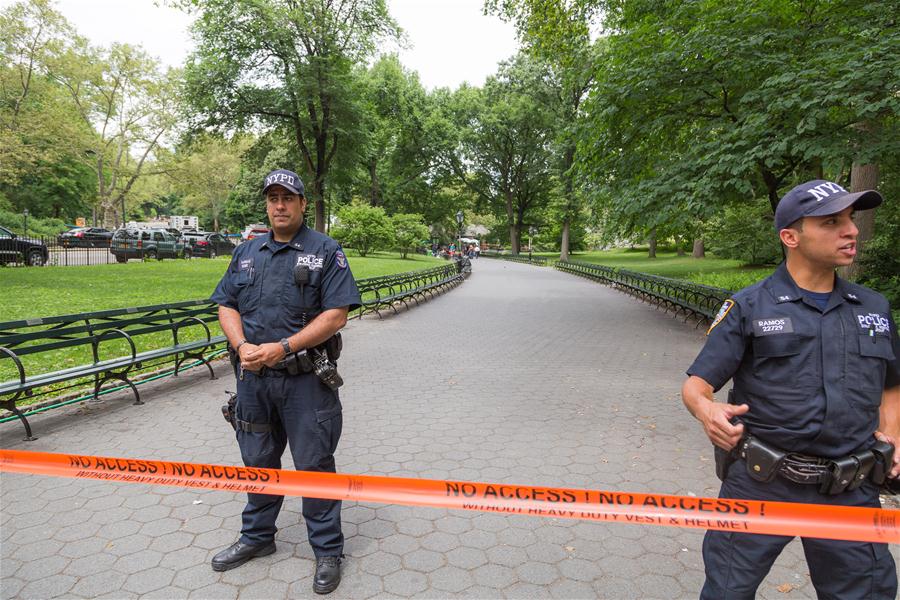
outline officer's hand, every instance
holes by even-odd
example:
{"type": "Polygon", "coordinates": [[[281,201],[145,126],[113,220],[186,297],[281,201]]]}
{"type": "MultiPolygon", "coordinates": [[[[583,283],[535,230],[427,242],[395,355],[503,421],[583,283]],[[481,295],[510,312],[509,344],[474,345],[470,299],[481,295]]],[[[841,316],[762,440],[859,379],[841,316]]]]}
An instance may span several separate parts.
{"type": "Polygon", "coordinates": [[[891,478],[896,478],[900,477],[900,449],[898,449],[896,440],[892,437],[880,431],[876,431],[874,435],[878,440],[892,444],[896,448],[893,457],[893,465],[888,475],[891,478]]]}
{"type": "Polygon", "coordinates": [[[248,353],[246,361],[242,353],[242,363],[245,369],[258,370],[263,366],[272,367],[284,357],[284,350],[280,343],[276,342],[265,343],[255,347],[252,353],[248,353]]]}
{"type": "Polygon", "coordinates": [[[251,358],[258,349],[257,345],[248,342],[241,345],[238,351],[241,367],[247,370],[256,371],[260,367],[253,367],[251,358]]]}
{"type": "Polygon", "coordinates": [[[745,414],[749,409],[748,404],[734,405],[711,401],[701,421],[708,437],[713,444],[726,450],[731,450],[740,440],[744,432],[744,427],[742,423],[735,425],[730,420],[737,416],[745,414]]]}

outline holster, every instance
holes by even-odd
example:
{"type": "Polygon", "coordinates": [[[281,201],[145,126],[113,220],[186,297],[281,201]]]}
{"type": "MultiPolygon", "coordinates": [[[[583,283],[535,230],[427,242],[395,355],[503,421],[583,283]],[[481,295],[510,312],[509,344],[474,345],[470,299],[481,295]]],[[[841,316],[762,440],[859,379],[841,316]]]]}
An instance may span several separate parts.
{"type": "Polygon", "coordinates": [[[771,482],[777,474],[787,454],[780,450],[766,444],[752,435],[746,435],[739,443],[739,455],[745,462],[747,471],[751,478],[761,482],[771,482]]]}
{"type": "MultiPolygon", "coordinates": [[[[718,478],[724,482],[727,476],[730,467],[737,459],[736,455],[738,448],[736,447],[731,450],[726,450],[714,445],[715,472],[718,478]]],[[[734,395],[734,390],[730,389],[728,395],[727,404],[735,404],[734,395]]]]}
{"type": "Polygon", "coordinates": [[[733,451],[728,451],[714,445],[715,469],[717,477],[724,482],[727,476],[730,466],[734,463],[736,459],[733,451]]]}
{"type": "Polygon", "coordinates": [[[221,410],[224,418],[236,431],[237,427],[237,422],[235,408],[237,400],[237,393],[225,391],[229,396],[227,403],[221,407],[221,410]]]}
{"type": "Polygon", "coordinates": [[[342,347],[342,339],[340,331],[335,333],[335,334],[323,343],[320,347],[323,347],[327,354],[330,361],[335,362],[340,358],[342,347]]]}
{"type": "Polygon", "coordinates": [[[239,356],[237,351],[228,343],[226,347],[231,365],[235,373],[235,377],[239,377],[239,356]]]}

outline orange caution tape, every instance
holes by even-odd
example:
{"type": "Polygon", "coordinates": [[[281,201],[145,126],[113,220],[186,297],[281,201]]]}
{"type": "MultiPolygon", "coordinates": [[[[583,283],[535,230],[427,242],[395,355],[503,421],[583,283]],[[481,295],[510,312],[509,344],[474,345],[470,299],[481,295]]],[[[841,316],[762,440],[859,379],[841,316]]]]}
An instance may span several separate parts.
{"type": "Polygon", "coordinates": [[[434,507],[559,518],[691,528],[888,543],[900,543],[897,511],[869,508],[663,495],[515,485],[322,473],[177,462],[60,454],[0,449],[0,472],[15,472],[120,482],[168,485],[213,490],[299,496],[434,507]]]}

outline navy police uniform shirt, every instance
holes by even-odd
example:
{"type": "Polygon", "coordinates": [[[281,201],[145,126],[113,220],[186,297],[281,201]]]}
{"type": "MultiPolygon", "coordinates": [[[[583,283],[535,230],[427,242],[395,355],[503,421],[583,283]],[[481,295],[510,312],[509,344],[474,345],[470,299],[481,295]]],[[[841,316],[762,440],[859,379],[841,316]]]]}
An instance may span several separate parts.
{"type": "Polygon", "coordinates": [[[230,266],[211,297],[211,301],[238,311],[241,316],[244,335],[249,342],[256,344],[274,342],[294,334],[321,312],[329,309],[348,306],[350,311],[360,306],[360,296],[345,255],[335,240],[302,224],[300,229],[289,243],[276,242],[272,233],[241,244],[235,249],[230,266]],[[295,283],[294,272],[295,265],[306,265],[309,269],[309,277],[301,295],[300,287],[295,283]]]}
{"type": "Polygon", "coordinates": [[[735,294],[725,302],[709,329],[706,344],[687,372],[702,378],[717,391],[730,379],[734,381],[732,404],[749,404],[749,411],[740,418],[749,432],[782,450],[835,459],[872,446],[877,427],[883,390],[900,385],[900,340],[886,298],[871,290],[835,277],[835,288],[823,310],[797,286],[783,262],[770,277],[735,294]]]}

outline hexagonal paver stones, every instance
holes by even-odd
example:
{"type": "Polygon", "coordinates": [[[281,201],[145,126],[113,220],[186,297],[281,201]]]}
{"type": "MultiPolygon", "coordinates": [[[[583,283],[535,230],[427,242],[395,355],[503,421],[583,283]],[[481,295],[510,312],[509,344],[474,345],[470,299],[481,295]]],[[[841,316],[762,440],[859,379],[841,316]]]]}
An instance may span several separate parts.
{"type": "MultiPolygon", "coordinates": [[[[718,491],[708,442],[677,400],[686,359],[702,345],[702,331],[605,287],[549,269],[482,260],[464,286],[393,318],[353,320],[346,329],[346,360],[342,360],[344,433],[336,455],[342,473],[389,473],[400,476],[711,496],[718,491]]],[[[298,498],[287,498],[278,522],[277,553],[224,573],[211,571],[210,557],[238,539],[246,496],[229,492],[80,480],[2,473],[0,483],[0,598],[311,598],[314,563],[298,498]]],[[[345,563],[337,598],[695,598],[703,582],[702,532],[496,513],[344,501],[345,563]]],[[[95,406],[75,405],[32,417],[39,441],[25,444],[14,424],[0,428],[0,447],[221,464],[242,464],[232,432],[216,417],[226,389],[235,389],[228,363],[213,363],[220,380],[210,382],[200,369],[148,383],[140,390],[148,404],[134,408],[127,392],[111,394],[95,406]]],[[[794,600],[815,598],[799,542],[790,543],[759,591],[760,599],[794,600]],[[788,595],[776,589],[786,581],[794,586],[788,595]]]]}
{"type": "Polygon", "coordinates": [[[386,593],[398,596],[410,596],[425,591],[428,586],[428,581],[425,575],[421,573],[408,571],[405,570],[392,573],[384,577],[384,589],[386,593]]]}
{"type": "Polygon", "coordinates": [[[502,565],[488,564],[477,568],[471,572],[477,584],[485,587],[492,588],[501,589],[513,584],[517,579],[516,573],[511,569],[502,565]]]}
{"type": "Polygon", "coordinates": [[[470,570],[483,565],[487,564],[488,560],[484,551],[478,549],[466,548],[456,548],[446,553],[446,557],[450,565],[457,567],[461,569],[470,570]]]}
{"type": "Polygon", "coordinates": [[[382,576],[395,572],[401,568],[401,560],[397,555],[382,553],[376,553],[359,559],[360,568],[364,571],[373,575],[382,576]]]}
{"type": "Polygon", "coordinates": [[[402,558],[402,563],[404,568],[427,573],[431,572],[445,565],[446,560],[443,554],[423,549],[418,550],[407,554],[402,558]]]}
{"type": "Polygon", "coordinates": [[[556,566],[538,562],[530,561],[522,564],[516,568],[516,572],[520,579],[527,583],[543,586],[548,585],[556,580],[560,577],[560,572],[556,566]]]}
{"type": "Polygon", "coordinates": [[[113,593],[120,590],[128,577],[126,574],[116,572],[103,572],[85,576],[79,573],[79,580],[71,590],[72,594],[89,598],[97,597],[106,594],[113,593]]]}

